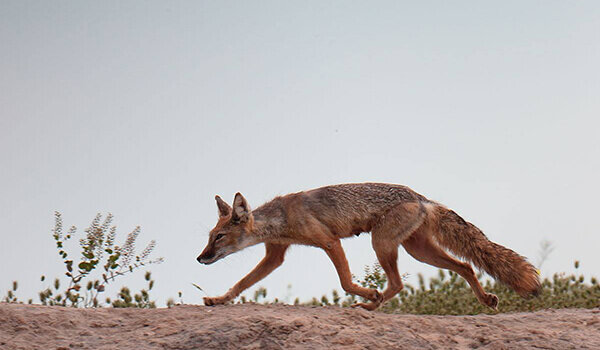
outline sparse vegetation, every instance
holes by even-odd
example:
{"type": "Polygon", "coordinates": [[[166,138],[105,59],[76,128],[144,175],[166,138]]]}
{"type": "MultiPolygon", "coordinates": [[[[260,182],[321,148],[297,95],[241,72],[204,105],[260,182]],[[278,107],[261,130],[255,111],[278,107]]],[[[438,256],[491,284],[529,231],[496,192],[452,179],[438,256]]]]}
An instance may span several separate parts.
{"type": "MultiPolygon", "coordinates": [[[[73,239],[77,237],[77,229],[74,225],[64,233],[62,216],[59,212],[55,212],[55,224],[52,234],[58,254],[62,260],[66,271],[65,276],[69,279],[64,288],[60,278],[55,278],[51,284],[38,293],[40,301],[43,305],[57,305],[77,307],[94,307],[105,306],[100,297],[108,285],[114,283],[116,278],[129,274],[145,266],[162,262],[163,258],[151,259],[150,256],[156,245],[156,241],[152,241],[137,255],[134,248],[140,232],[139,226],[129,233],[121,246],[115,245],[116,235],[116,226],[112,225],[113,217],[110,213],[105,216],[98,214],[92,221],[89,227],[85,229],[85,235],[79,239],[79,248],[67,249],[73,239]]],[[[123,286],[114,301],[106,297],[105,303],[114,307],[130,307],[151,308],[155,307],[155,302],[150,300],[149,291],[153,288],[155,281],[151,279],[151,273],[146,271],[145,278],[148,286],[132,296],[129,288],[123,286]]],[[[15,293],[19,284],[15,281],[12,290],[8,291],[4,301],[9,302],[20,302],[15,293]]],[[[40,279],[43,284],[46,278],[43,274],[40,279]]]]}

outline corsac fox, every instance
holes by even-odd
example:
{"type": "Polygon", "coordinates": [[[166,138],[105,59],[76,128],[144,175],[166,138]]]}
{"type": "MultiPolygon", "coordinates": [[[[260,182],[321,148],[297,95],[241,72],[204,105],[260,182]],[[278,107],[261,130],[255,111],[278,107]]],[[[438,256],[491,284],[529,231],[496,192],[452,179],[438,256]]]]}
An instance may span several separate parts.
{"type": "Polygon", "coordinates": [[[203,264],[211,264],[237,251],[259,243],[265,243],[266,254],[257,266],[221,297],[204,297],[205,305],[224,304],[234,299],[243,291],[262,279],[283,263],[286,250],[292,244],[308,245],[323,249],[330,258],[338,273],[342,288],[349,293],[361,296],[371,302],[354,304],[372,311],[397,294],[404,287],[397,266],[398,246],[402,245],[409,254],[418,260],[440,268],[452,270],[464,278],[470,285],[480,303],[495,309],[498,303],[498,296],[484,292],[470,264],[449,256],[445,249],[471,262],[476,266],[507,285],[522,296],[536,295],[541,287],[536,268],[515,252],[488,240],[481,230],[463,219],[453,211],[415,192],[406,186],[380,183],[360,183],[333,185],[277,197],[252,211],[240,192],[235,195],[232,207],[216,195],[219,217],[217,224],[210,232],[208,244],[196,260],[203,264]],[[372,246],[388,280],[386,289],[381,294],[377,290],[362,287],[354,283],[340,240],[364,232],[371,232],[372,246]]]}

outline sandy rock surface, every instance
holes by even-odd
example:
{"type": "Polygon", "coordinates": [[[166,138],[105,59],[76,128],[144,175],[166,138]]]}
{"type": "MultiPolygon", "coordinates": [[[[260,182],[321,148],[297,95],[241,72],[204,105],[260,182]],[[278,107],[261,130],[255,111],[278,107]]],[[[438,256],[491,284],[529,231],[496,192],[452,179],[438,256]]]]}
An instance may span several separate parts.
{"type": "Polygon", "coordinates": [[[600,349],[600,309],[584,310],[580,309],[550,310],[531,313],[467,316],[435,316],[393,315],[346,308],[248,304],[210,307],[198,306],[179,306],[169,309],[140,310],[136,309],[77,309],[0,303],[0,349],[309,349],[572,349],[600,349]]]}

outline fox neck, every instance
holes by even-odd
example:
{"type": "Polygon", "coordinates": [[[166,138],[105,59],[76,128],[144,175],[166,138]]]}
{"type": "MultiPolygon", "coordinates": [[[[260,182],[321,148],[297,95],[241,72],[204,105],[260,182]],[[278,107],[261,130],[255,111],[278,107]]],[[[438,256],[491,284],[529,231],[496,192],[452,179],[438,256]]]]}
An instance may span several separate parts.
{"type": "Polygon", "coordinates": [[[265,215],[259,211],[254,211],[253,214],[254,217],[253,234],[260,242],[264,242],[276,239],[285,231],[285,219],[282,217],[270,215],[265,215]]]}

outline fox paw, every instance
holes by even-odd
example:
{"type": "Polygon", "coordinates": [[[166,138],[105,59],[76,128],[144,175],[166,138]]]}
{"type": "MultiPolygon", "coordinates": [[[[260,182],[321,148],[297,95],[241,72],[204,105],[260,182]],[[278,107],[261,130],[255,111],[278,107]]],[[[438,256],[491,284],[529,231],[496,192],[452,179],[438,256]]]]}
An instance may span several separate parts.
{"type": "Polygon", "coordinates": [[[221,297],[205,297],[203,298],[204,304],[205,306],[209,306],[220,305],[224,304],[228,301],[225,298],[221,297]]]}
{"type": "Polygon", "coordinates": [[[376,290],[374,290],[374,297],[369,300],[373,301],[369,303],[356,303],[351,305],[351,307],[355,308],[357,307],[361,307],[367,310],[374,310],[378,308],[382,303],[384,298],[383,294],[376,290]]]}
{"type": "Polygon", "coordinates": [[[497,307],[499,302],[499,298],[496,295],[489,293],[487,295],[486,293],[486,298],[485,305],[497,311],[498,311],[497,307]]]}
{"type": "Polygon", "coordinates": [[[370,311],[377,309],[377,308],[379,305],[380,304],[376,303],[370,302],[372,303],[356,303],[351,305],[352,308],[355,308],[360,307],[370,311]]]}

